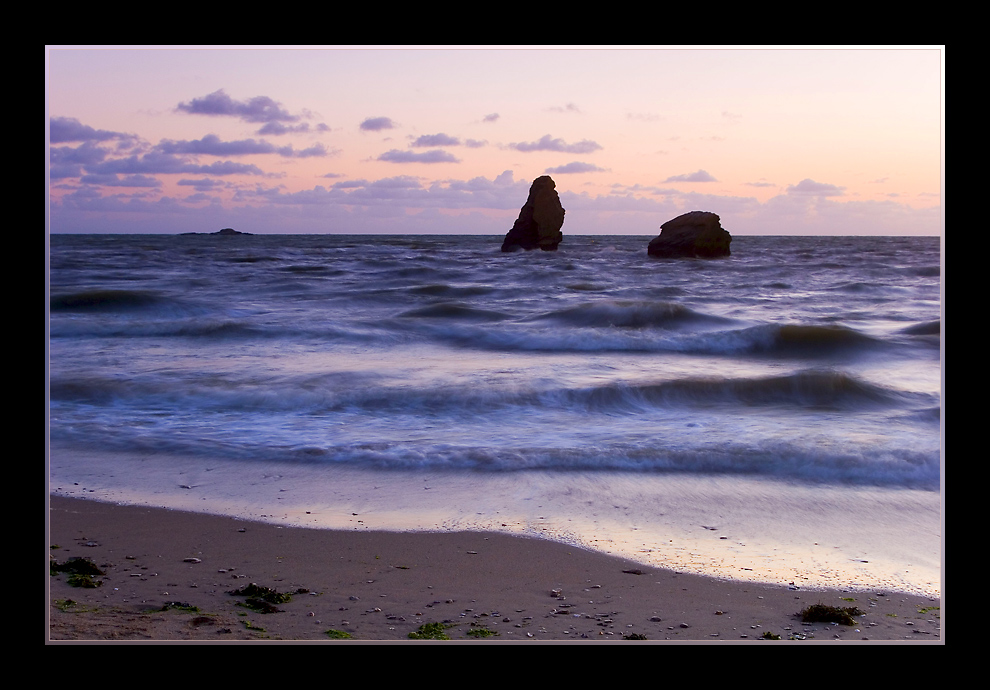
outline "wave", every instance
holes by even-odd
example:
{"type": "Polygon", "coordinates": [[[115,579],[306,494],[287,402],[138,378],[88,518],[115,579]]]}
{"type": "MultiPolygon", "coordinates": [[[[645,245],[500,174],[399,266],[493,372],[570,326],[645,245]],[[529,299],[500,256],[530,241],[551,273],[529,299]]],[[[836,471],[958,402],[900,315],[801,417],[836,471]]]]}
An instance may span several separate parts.
{"type": "Polygon", "coordinates": [[[783,407],[789,409],[838,410],[854,410],[870,408],[893,408],[930,405],[932,401],[928,395],[895,390],[869,383],[848,374],[832,371],[801,371],[790,375],[756,378],[730,379],[687,379],[628,387],[613,384],[579,392],[569,392],[567,396],[582,399],[592,408],[620,408],[641,406],[660,407],[699,406],[783,407]]]}
{"type": "Polygon", "coordinates": [[[505,450],[488,447],[456,447],[420,449],[410,446],[379,443],[340,447],[295,449],[296,460],[320,460],[383,469],[470,470],[492,472],[545,471],[584,472],[629,472],[754,475],[782,479],[937,490],[940,484],[938,455],[906,450],[859,453],[818,451],[781,444],[777,448],[753,447],[742,443],[717,448],[678,450],[620,444],[591,448],[569,449],[539,446],[505,450]]]}
{"type": "Polygon", "coordinates": [[[710,327],[719,323],[719,318],[703,315],[682,307],[668,312],[662,309],[650,312],[621,311],[617,313],[608,308],[564,310],[539,317],[544,323],[572,322],[568,328],[539,327],[539,322],[494,324],[486,326],[452,322],[448,324],[422,323],[415,328],[422,335],[460,347],[506,351],[603,352],[672,352],[685,354],[792,358],[809,360],[837,356],[854,356],[888,346],[886,342],[844,326],[789,325],[767,324],[728,329],[717,329],[710,327]],[[704,324],[700,330],[678,331],[678,326],[696,322],[704,324]]]}
{"type": "Polygon", "coordinates": [[[845,373],[830,371],[801,371],[789,375],[770,377],[734,379],[698,378],[647,384],[623,385],[613,383],[594,387],[539,390],[501,389],[382,389],[351,392],[336,398],[329,410],[355,409],[378,412],[444,414],[458,412],[481,414],[511,407],[549,409],[555,408],[601,414],[634,414],[642,411],[719,407],[724,409],[759,408],[782,408],[790,411],[811,410],[924,409],[938,403],[930,395],[892,389],[867,382],[845,373]]]}
{"type": "Polygon", "coordinates": [[[731,322],[731,320],[696,311],[679,303],[625,300],[603,300],[552,311],[539,316],[534,320],[551,321],[570,326],[593,328],[620,328],[637,329],[654,328],[665,329],[676,328],[684,325],[705,323],[718,324],[731,322]]]}
{"type": "Polygon", "coordinates": [[[813,325],[784,325],[758,328],[771,334],[770,344],[761,346],[776,352],[802,354],[825,354],[841,351],[859,350],[879,345],[881,341],[847,327],[834,325],[827,326],[813,325]]]}
{"type": "Polygon", "coordinates": [[[67,400],[104,404],[112,400],[139,408],[168,404],[182,410],[251,410],[261,412],[300,412],[306,414],[438,415],[455,425],[461,416],[481,415],[514,409],[548,410],[554,409],[585,414],[634,414],[654,410],[681,410],[718,407],[725,412],[750,408],[780,408],[789,412],[814,411],[906,410],[919,411],[937,409],[938,399],[928,394],[886,388],[838,371],[804,370],[781,376],[742,378],[686,378],[663,382],[626,385],[615,383],[579,388],[542,388],[521,386],[445,386],[425,387],[381,385],[374,377],[364,377],[359,381],[323,376],[302,379],[237,381],[219,376],[212,380],[199,380],[193,385],[179,378],[161,378],[136,381],[101,377],[69,377],[53,380],[49,388],[52,401],[67,400]]]}
{"type": "Polygon", "coordinates": [[[105,289],[83,291],[51,296],[50,301],[50,308],[51,312],[68,311],[127,311],[157,306],[166,302],[161,297],[154,293],[146,291],[105,289]]]}
{"type": "Polygon", "coordinates": [[[941,327],[940,320],[933,320],[935,321],[922,322],[909,327],[904,328],[901,332],[908,335],[912,335],[925,336],[932,335],[941,336],[941,327]]]}
{"type": "Polygon", "coordinates": [[[409,289],[409,293],[431,296],[461,298],[481,296],[487,295],[494,291],[494,288],[486,286],[469,285],[465,286],[457,286],[444,283],[434,283],[432,284],[417,286],[409,289]]]}
{"type": "Polygon", "coordinates": [[[492,310],[476,308],[462,303],[440,303],[403,312],[398,316],[408,318],[418,317],[423,318],[458,319],[472,321],[498,321],[512,318],[507,314],[492,310]]]}
{"type": "MultiPolygon", "coordinates": [[[[381,471],[471,471],[492,473],[537,471],[542,472],[675,473],[702,475],[744,475],[779,480],[815,483],[865,485],[938,491],[940,487],[940,457],[937,450],[929,452],[908,448],[837,448],[780,441],[710,443],[700,447],[668,447],[660,437],[654,442],[584,444],[576,448],[534,443],[510,445],[398,442],[383,441],[328,444],[298,443],[267,445],[248,438],[190,438],[178,432],[162,437],[136,432],[131,435],[115,435],[99,442],[102,451],[174,453],[195,457],[223,457],[242,461],[324,463],[332,465],[350,465],[381,471]]],[[[53,444],[86,447],[76,430],[59,427],[52,436],[53,444]]]]}

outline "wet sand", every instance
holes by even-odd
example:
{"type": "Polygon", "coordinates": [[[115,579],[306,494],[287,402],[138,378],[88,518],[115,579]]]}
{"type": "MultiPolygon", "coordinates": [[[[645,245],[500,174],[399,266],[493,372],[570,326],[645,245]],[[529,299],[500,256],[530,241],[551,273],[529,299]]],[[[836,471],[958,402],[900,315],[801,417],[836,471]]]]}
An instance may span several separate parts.
{"type": "Polygon", "coordinates": [[[889,591],[817,590],[726,581],[656,568],[548,540],[484,532],[402,532],[330,530],[287,527],[198,513],[121,505],[52,495],[49,499],[49,556],[61,564],[76,556],[90,559],[104,572],[95,588],[72,587],[67,574],[48,575],[48,641],[207,641],[216,643],[252,641],[331,641],[346,634],[353,643],[383,641],[414,643],[408,636],[424,625],[439,623],[453,643],[587,643],[608,641],[647,644],[658,641],[768,643],[767,634],[782,641],[942,643],[940,600],[889,591]],[[801,622],[798,612],[816,603],[861,609],[853,625],[801,622]],[[252,583],[292,596],[268,614],[246,606],[249,596],[230,594],[252,583]]]}

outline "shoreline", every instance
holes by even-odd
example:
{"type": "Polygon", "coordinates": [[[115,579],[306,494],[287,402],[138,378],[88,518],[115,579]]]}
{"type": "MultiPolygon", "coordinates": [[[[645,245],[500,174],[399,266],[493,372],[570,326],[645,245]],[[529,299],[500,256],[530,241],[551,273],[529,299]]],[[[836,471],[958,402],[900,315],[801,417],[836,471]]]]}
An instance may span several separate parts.
{"type": "Polygon", "coordinates": [[[354,641],[412,642],[408,636],[425,624],[441,623],[452,641],[505,643],[621,641],[634,634],[647,641],[718,642],[764,641],[766,632],[783,640],[942,643],[940,600],[903,592],[796,588],[723,580],[651,566],[542,538],[485,532],[405,532],[311,529],[161,508],[131,506],[49,494],[49,555],[61,564],[73,557],[89,558],[103,570],[101,587],[70,587],[66,574],[48,575],[48,642],[77,641],[332,641],[331,634],[347,633],[354,641]],[[862,609],[854,625],[800,622],[798,611],[817,603],[862,609]],[[251,583],[293,595],[272,614],[245,608],[247,596],[229,594],[251,583]]]}
{"type": "Polygon", "coordinates": [[[350,467],[300,463],[241,463],[204,457],[52,450],[49,472],[49,493],[119,504],[160,506],[305,528],[397,532],[493,532],[543,538],[657,567],[724,579],[816,589],[840,588],[862,590],[881,588],[935,598],[941,596],[941,497],[933,492],[824,485],[808,486],[736,476],[693,476],[608,473],[568,473],[563,484],[560,476],[540,471],[501,473],[390,471],[385,473],[350,467]],[[768,512],[780,518],[768,522],[768,512]]]}

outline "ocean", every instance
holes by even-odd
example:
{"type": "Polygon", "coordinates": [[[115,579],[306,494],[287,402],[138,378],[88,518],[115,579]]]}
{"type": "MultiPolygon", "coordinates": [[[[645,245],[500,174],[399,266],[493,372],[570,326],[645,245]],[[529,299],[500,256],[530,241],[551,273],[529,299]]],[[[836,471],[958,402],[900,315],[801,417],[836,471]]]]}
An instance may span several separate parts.
{"type": "Polygon", "coordinates": [[[645,252],[651,236],[567,236],[556,252],[500,252],[501,236],[263,235],[55,235],[49,237],[49,489],[51,493],[209,512],[311,527],[404,530],[494,530],[562,541],[655,565],[727,578],[784,583],[794,587],[879,588],[939,595],[942,559],[941,262],[939,237],[733,237],[731,257],[711,260],[654,259],[645,252]]]}

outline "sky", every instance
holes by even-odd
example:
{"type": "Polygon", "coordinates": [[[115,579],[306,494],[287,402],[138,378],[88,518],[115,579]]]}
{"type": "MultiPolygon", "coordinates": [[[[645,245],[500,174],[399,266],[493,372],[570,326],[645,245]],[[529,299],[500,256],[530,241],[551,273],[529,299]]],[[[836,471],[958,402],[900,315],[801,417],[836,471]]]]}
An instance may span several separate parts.
{"type": "Polygon", "coordinates": [[[715,212],[732,235],[942,235],[944,230],[944,46],[847,48],[589,47],[96,47],[46,46],[47,221],[50,233],[152,233],[213,232],[226,227],[256,233],[504,234],[510,229],[535,177],[551,175],[566,212],[563,234],[657,235],[661,224],[692,209],[715,212]]]}

